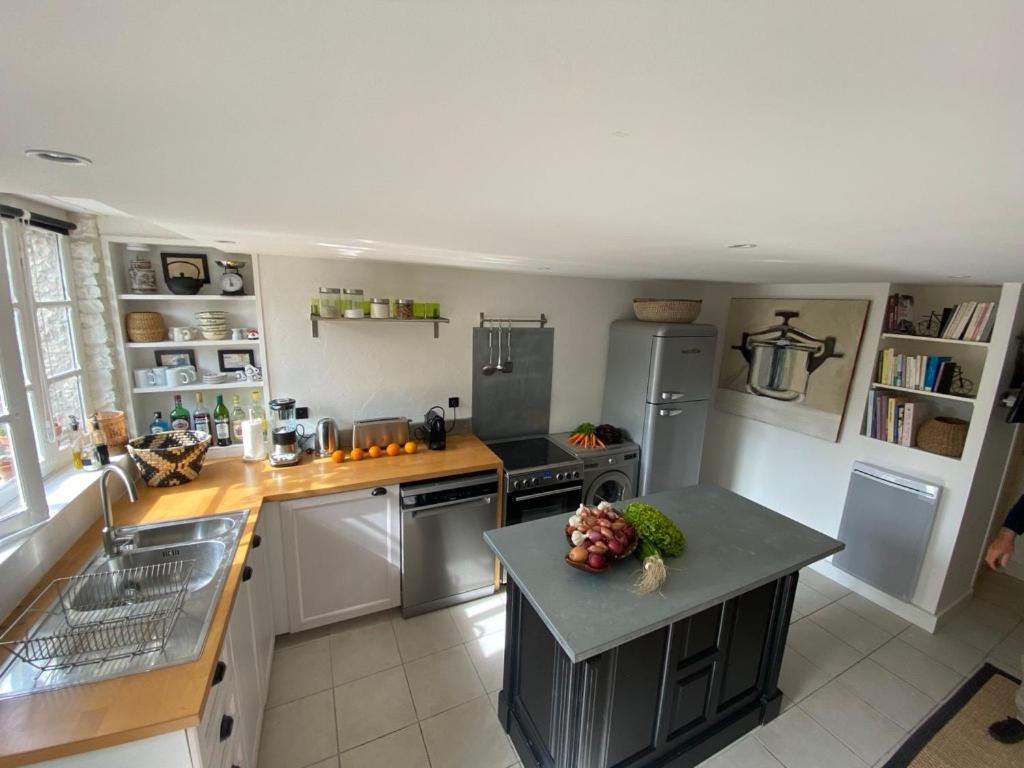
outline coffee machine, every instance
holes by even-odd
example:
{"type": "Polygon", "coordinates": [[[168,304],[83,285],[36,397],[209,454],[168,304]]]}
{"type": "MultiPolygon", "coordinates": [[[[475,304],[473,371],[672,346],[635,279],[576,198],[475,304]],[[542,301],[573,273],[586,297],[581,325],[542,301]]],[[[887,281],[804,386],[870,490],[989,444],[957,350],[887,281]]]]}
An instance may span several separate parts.
{"type": "Polygon", "coordinates": [[[272,416],[271,423],[271,449],[268,460],[273,467],[295,465],[301,460],[302,452],[299,443],[299,438],[297,422],[295,416],[295,400],[291,398],[280,398],[271,400],[269,405],[272,416]]]}
{"type": "Polygon", "coordinates": [[[425,429],[427,433],[427,442],[429,450],[444,450],[446,447],[446,432],[444,412],[439,406],[434,406],[425,414],[424,419],[425,429]]]}

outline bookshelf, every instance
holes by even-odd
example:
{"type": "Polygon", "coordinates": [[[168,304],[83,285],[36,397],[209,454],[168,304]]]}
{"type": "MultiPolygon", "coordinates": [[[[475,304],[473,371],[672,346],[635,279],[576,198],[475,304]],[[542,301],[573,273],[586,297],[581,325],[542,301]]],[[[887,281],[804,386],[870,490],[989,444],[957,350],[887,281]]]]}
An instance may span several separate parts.
{"type": "MultiPolygon", "coordinates": [[[[979,330],[963,335],[976,338],[949,338],[941,336],[917,335],[922,321],[929,317],[953,317],[956,306],[970,302],[977,304],[996,303],[990,314],[997,314],[1001,288],[997,286],[942,286],[893,284],[890,293],[913,296],[913,309],[904,308],[902,319],[911,321],[896,328],[893,321],[901,318],[897,311],[892,314],[887,310],[882,331],[879,335],[861,431],[861,436],[890,444],[897,449],[921,451],[916,444],[916,429],[926,420],[940,416],[954,417],[972,423],[976,396],[986,364],[990,343],[979,330]],[[952,385],[948,379],[941,388],[937,379],[943,358],[956,365],[959,376],[952,385]],[[959,391],[960,376],[973,384],[973,392],[959,391]],[[890,399],[895,406],[892,426],[887,418],[890,399]],[[911,430],[908,435],[898,434],[900,427],[911,430]],[[905,415],[910,421],[904,425],[899,419],[905,415]],[[888,365],[883,354],[889,349],[888,365]],[[929,358],[937,359],[929,369],[929,358]],[[914,333],[902,332],[913,327],[914,333]]],[[[964,324],[965,329],[971,327],[968,317],[964,324]]]]}

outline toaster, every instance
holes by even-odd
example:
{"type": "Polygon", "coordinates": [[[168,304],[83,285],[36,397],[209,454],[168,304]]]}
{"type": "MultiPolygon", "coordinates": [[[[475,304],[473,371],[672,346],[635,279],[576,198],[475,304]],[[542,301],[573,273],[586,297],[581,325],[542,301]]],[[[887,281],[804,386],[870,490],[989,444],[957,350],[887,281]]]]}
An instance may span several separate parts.
{"type": "Polygon", "coordinates": [[[353,422],[352,439],[352,447],[366,449],[373,445],[386,446],[391,443],[405,444],[410,438],[410,419],[402,417],[386,417],[374,419],[358,420],[353,422]]]}

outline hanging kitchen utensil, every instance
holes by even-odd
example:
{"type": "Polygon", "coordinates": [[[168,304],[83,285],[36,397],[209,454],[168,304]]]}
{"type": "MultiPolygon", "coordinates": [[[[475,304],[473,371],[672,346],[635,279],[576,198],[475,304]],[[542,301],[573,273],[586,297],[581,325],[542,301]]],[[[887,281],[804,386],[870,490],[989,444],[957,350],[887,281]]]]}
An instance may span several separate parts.
{"type": "Polygon", "coordinates": [[[506,359],[501,370],[505,373],[512,373],[514,366],[512,358],[511,345],[511,339],[512,323],[510,320],[507,331],[506,359]]]}
{"type": "Polygon", "coordinates": [[[748,364],[747,389],[750,393],[785,401],[802,400],[805,396],[810,375],[830,358],[841,358],[845,354],[835,351],[836,337],[817,338],[790,325],[790,320],[800,316],[798,311],[780,310],[775,313],[783,322],[757,332],[743,333],[740,344],[731,347],[741,353],[748,364]]]}
{"type": "MultiPolygon", "coordinates": [[[[498,359],[497,370],[505,373],[512,372],[511,361],[508,355],[510,353],[510,349],[506,349],[506,360],[502,361],[501,344],[502,335],[504,328],[503,323],[499,322],[498,329],[498,338],[499,342],[498,347],[499,352],[498,359]]],[[[511,328],[511,322],[508,327],[511,328]]]]}
{"type": "MultiPolygon", "coordinates": [[[[488,327],[488,362],[482,367],[481,371],[484,375],[489,376],[493,375],[497,369],[494,365],[493,356],[493,326],[488,327]]],[[[499,351],[499,362],[500,360],[500,349],[499,351]]]]}
{"type": "Polygon", "coordinates": [[[498,371],[503,371],[502,352],[502,337],[503,325],[499,320],[498,327],[498,332],[497,336],[498,340],[498,361],[495,370],[498,371]]]}

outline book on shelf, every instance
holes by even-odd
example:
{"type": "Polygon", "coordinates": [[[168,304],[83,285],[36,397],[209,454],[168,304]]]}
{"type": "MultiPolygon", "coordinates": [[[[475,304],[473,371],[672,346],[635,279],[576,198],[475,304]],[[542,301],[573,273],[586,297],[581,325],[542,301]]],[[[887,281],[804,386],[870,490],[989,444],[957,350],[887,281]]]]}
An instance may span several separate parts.
{"type": "Polygon", "coordinates": [[[996,311],[996,302],[980,302],[968,301],[943,309],[940,326],[939,337],[944,339],[986,342],[990,339],[996,311]]]}
{"type": "Polygon", "coordinates": [[[888,297],[885,314],[883,332],[891,333],[914,334],[914,329],[913,313],[914,309],[914,299],[913,295],[895,293],[888,297]]]}
{"type": "Polygon", "coordinates": [[[920,426],[929,417],[929,409],[927,403],[919,402],[907,397],[876,391],[869,399],[866,423],[868,436],[877,439],[907,447],[915,447],[917,432],[920,426]]]}
{"type": "Polygon", "coordinates": [[[892,348],[886,348],[880,351],[876,383],[886,386],[897,387],[948,394],[952,381],[956,366],[951,357],[938,355],[919,355],[897,352],[892,348]]]}

